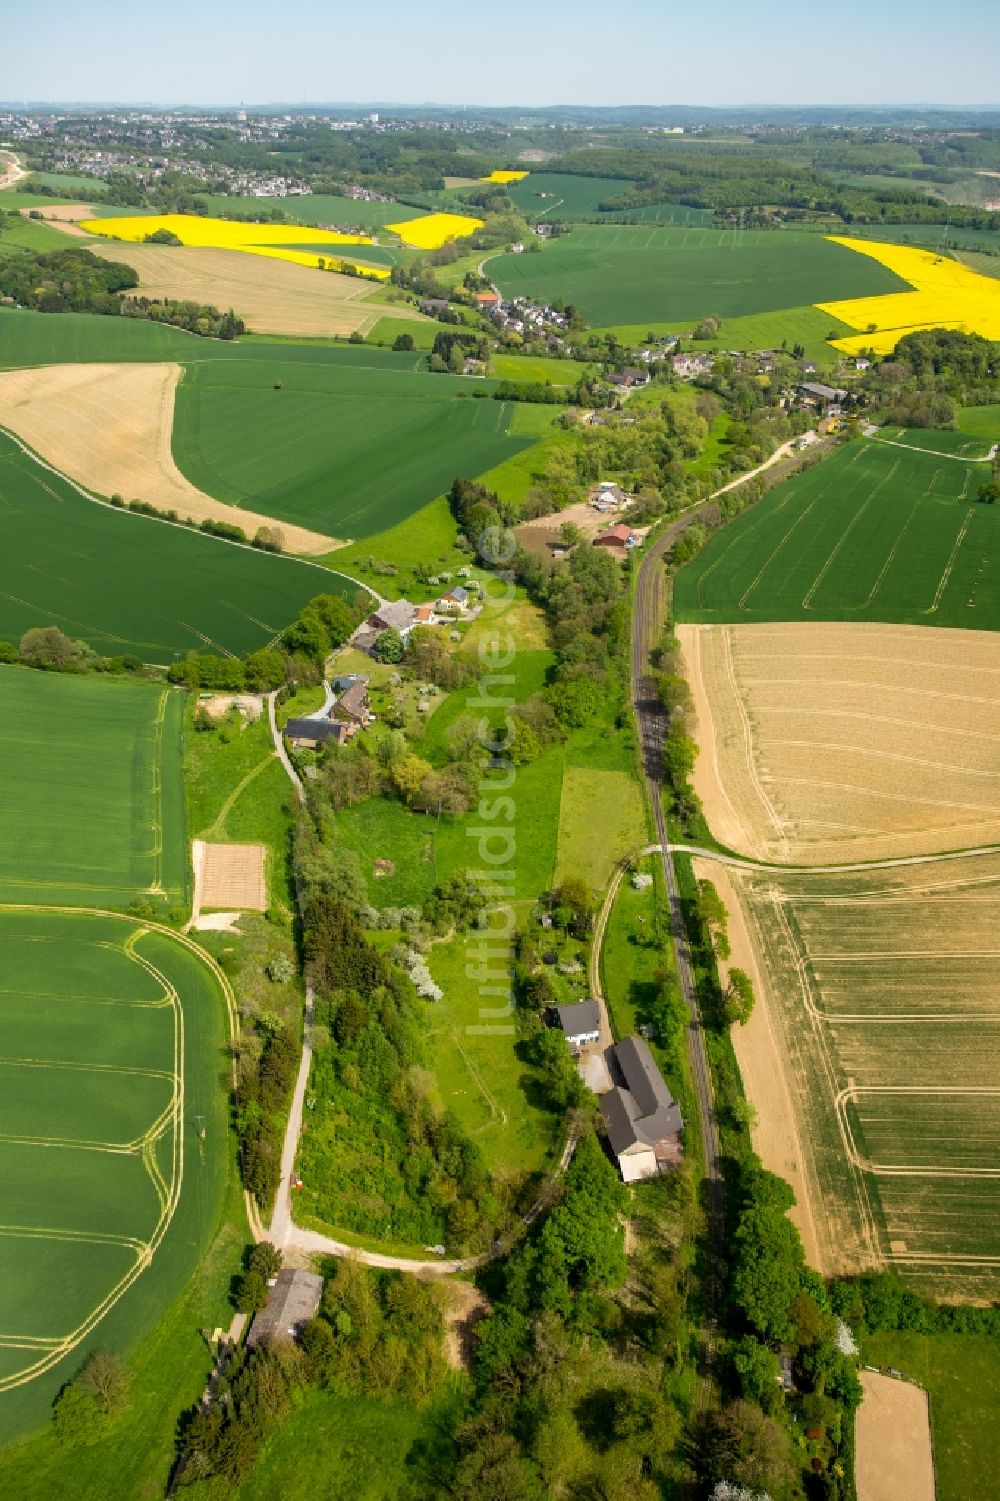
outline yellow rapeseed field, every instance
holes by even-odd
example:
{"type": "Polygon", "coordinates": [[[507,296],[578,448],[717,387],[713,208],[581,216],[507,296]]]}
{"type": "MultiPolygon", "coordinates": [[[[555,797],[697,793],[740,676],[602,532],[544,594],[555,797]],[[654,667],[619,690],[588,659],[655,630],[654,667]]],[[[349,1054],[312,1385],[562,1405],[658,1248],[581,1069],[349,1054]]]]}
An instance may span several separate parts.
{"type": "Polygon", "coordinates": [[[420,249],[431,250],[440,248],[447,240],[467,237],[483,226],[483,221],[473,217],[447,213],[434,213],[423,217],[387,225],[386,228],[394,232],[409,246],[420,249]]]}
{"type": "Polygon", "coordinates": [[[505,184],[523,180],[530,174],[525,170],[495,170],[485,177],[481,181],[505,184]]]}
{"type": "Polygon", "coordinates": [[[182,214],[162,214],[81,220],[81,227],[90,233],[133,242],[142,242],[152,233],[164,229],[173,234],[186,246],[206,246],[214,248],[244,249],[249,247],[291,245],[306,243],[338,245],[371,243],[366,237],[299,225],[246,223],[182,214]]]}
{"type": "Polygon", "coordinates": [[[325,255],[321,252],[305,251],[266,245],[245,245],[236,248],[248,253],[281,260],[309,267],[328,271],[341,272],[349,265],[364,276],[381,281],[389,278],[391,272],[387,268],[364,263],[352,257],[347,258],[337,255],[325,255]]]}
{"type": "Polygon", "coordinates": [[[896,244],[842,237],[830,237],[834,242],[875,259],[911,285],[912,291],[817,304],[818,308],[864,333],[832,341],[841,352],[854,355],[870,349],[879,354],[889,354],[903,335],[927,328],[950,328],[1000,341],[1000,281],[977,273],[955,261],[935,252],[896,244]]]}
{"type": "Polygon", "coordinates": [[[309,251],[287,248],[306,243],[337,249],[344,246],[364,246],[372,243],[367,237],[298,225],[255,224],[180,214],[163,214],[81,220],[80,227],[94,234],[140,244],[153,232],[164,229],[173,234],[187,247],[230,249],[283,260],[315,269],[341,271],[347,266],[353,266],[367,277],[384,281],[390,274],[386,268],[365,265],[352,257],[325,255],[321,250],[309,251]]]}

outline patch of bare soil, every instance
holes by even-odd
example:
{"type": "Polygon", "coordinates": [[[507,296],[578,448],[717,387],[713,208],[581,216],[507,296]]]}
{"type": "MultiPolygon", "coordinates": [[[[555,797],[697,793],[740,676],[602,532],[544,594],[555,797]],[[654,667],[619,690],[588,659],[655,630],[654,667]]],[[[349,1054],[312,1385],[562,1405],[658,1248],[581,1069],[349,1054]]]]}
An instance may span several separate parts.
{"type": "Polygon", "coordinates": [[[0,423],[21,438],[47,462],[79,484],[105,497],[120,494],[126,502],[137,498],[196,521],[208,519],[241,525],[251,538],[260,526],[277,527],[288,552],[320,554],[339,545],[328,536],[219,501],[196,489],[175,466],[171,446],[175,391],[183,369],[175,363],[96,364],[48,366],[0,373],[0,423]]]}
{"type": "Polygon", "coordinates": [[[855,1477],[859,1501],[935,1501],[935,1484],[927,1392],[918,1386],[864,1369],[859,1375],[865,1395],[856,1415],[856,1454],[855,1477]]]}
{"type": "Polygon", "coordinates": [[[476,1325],[490,1312],[490,1303],[473,1284],[455,1279],[449,1279],[440,1284],[449,1297],[445,1315],[445,1352],[448,1363],[454,1370],[471,1370],[476,1325]]]}
{"type": "Polygon", "coordinates": [[[700,749],[693,780],[716,838],[752,858],[783,863],[820,864],[924,854],[1000,842],[1000,634],[985,632],[873,624],[791,623],[713,626],[683,625],[677,629],[694,700],[700,749]]]}
{"type": "Polygon", "coordinates": [[[746,1096],[756,1115],[751,1134],[753,1145],[765,1168],[783,1178],[792,1187],[796,1202],[789,1216],[800,1232],[808,1263],[821,1272],[827,1271],[812,1211],[809,1184],[794,1106],[788,1082],[788,1063],[783,1056],[779,1031],[771,1015],[766,972],[752,938],[737,888],[725,868],[716,862],[699,860],[692,862],[697,879],[710,879],[727,907],[730,960],[719,962],[720,981],[726,986],[731,968],[740,968],[750,976],[756,1000],[749,1022],[731,1028],[731,1036],[746,1096]]]}
{"type": "Polygon", "coordinates": [[[52,204],[33,210],[21,210],[25,216],[32,212],[40,212],[45,221],[54,221],[63,225],[67,223],[73,224],[80,219],[94,218],[94,204],[52,204]]]}
{"type": "Polygon", "coordinates": [[[199,698],[198,708],[205,711],[212,720],[221,720],[234,708],[238,709],[243,717],[249,722],[257,721],[263,711],[264,699],[262,694],[216,694],[199,698]]]}
{"type": "Polygon", "coordinates": [[[218,844],[205,842],[202,848],[202,865],[200,898],[202,907],[211,908],[265,911],[268,905],[265,872],[265,847],[260,844],[218,844]]]}

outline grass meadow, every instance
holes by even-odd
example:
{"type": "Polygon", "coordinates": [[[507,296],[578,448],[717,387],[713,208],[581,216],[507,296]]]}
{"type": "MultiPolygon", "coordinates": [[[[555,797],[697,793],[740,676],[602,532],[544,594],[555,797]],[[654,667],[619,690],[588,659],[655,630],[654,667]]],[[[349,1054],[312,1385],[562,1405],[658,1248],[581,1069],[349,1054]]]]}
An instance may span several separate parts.
{"type": "Polygon", "coordinates": [[[961,432],[984,440],[991,445],[1000,440],[1000,405],[972,406],[959,409],[957,415],[958,426],[961,432]]]}
{"type": "Polygon", "coordinates": [[[712,314],[724,319],[771,312],[818,302],[907,290],[906,284],[876,262],[820,237],[802,233],[683,228],[580,226],[548,245],[540,255],[502,255],[490,260],[490,273],[504,296],[523,294],[545,300],[558,297],[575,306],[596,327],[697,319],[712,314]]]}
{"type": "Polygon", "coordinates": [[[713,535],[697,558],[677,573],[674,602],[680,621],[739,622],[793,620],[875,621],[1000,630],[1000,582],[995,565],[1000,542],[1000,517],[995,508],[975,503],[976,489],[989,478],[989,466],[959,458],[954,451],[969,441],[961,435],[909,433],[894,441],[857,441],[842,447],[830,458],[776,487],[760,502],[713,535]],[[898,443],[937,444],[940,451],[915,451],[898,443]]]}
{"type": "Polygon", "coordinates": [[[192,649],[239,655],[269,643],[317,592],[354,593],[353,583],[315,564],[266,554],[88,500],[64,480],[46,470],[0,431],[0,478],[5,504],[0,515],[0,637],[16,642],[29,627],[55,625],[106,655],[132,653],[149,662],[166,663],[192,649]]]}
{"type": "Polygon", "coordinates": [[[221,500],[244,504],[280,519],[301,522],[339,537],[366,538],[392,527],[443,492],[457,475],[476,476],[529,443],[510,435],[512,404],[468,398],[486,383],[413,371],[413,358],[365,349],[370,364],[344,364],[333,351],[321,362],[246,361],[190,365],[177,393],[173,449],[178,468],[199,488],[221,500]]]}
{"type": "Polygon", "coordinates": [[[340,1396],[327,1392],[312,1392],[266,1446],[252,1474],[237,1492],[239,1501],[268,1501],[279,1492],[285,1501],[313,1501],[317,1495],[363,1501],[396,1501],[408,1484],[407,1454],[418,1441],[435,1442],[435,1412],[399,1402],[340,1396]]]}

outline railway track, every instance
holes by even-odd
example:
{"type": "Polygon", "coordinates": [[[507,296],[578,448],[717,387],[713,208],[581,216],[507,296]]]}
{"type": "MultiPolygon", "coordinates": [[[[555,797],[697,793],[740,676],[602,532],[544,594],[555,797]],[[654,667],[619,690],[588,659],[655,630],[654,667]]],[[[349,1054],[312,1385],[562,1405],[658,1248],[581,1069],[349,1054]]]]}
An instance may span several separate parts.
{"type": "Polygon", "coordinates": [[[638,572],[631,638],[632,700],[641,745],[642,759],[656,826],[669,907],[671,933],[679,982],[688,1011],[687,1044],[697,1103],[706,1188],[705,1204],[711,1259],[709,1287],[713,1304],[719,1290],[718,1265],[723,1233],[723,1192],[720,1145],[713,1089],[674,857],[670,844],[661,794],[662,776],[662,746],[667,726],[652,670],[651,655],[666,619],[667,589],[663,557],[682,530],[698,517],[695,511],[667,528],[646,551],[638,572]]]}

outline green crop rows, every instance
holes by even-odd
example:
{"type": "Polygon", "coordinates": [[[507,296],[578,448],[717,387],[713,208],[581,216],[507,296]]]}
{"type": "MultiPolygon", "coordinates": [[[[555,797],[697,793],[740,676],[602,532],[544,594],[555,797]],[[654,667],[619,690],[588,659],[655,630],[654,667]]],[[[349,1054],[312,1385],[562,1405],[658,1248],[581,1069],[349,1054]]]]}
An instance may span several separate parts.
{"type": "Polygon", "coordinates": [[[220,985],[192,945],[120,911],[139,894],[159,907],[185,905],[187,881],[180,746],[182,695],[162,687],[4,669],[0,675],[0,792],[0,941],[4,955],[0,1011],[5,1056],[0,1067],[0,1167],[5,1185],[5,1208],[0,1236],[0,1335],[5,1335],[0,1372],[0,1421],[7,1436],[37,1423],[95,1331],[100,1344],[125,1349],[153,1325],[191,1273],[220,1214],[228,1160],[225,1093],[219,1086],[219,1061],[228,1031],[220,985]]]}
{"type": "Polygon", "coordinates": [[[532,219],[567,221],[615,216],[627,213],[628,217],[656,223],[691,224],[711,224],[713,216],[711,211],[694,208],[681,204],[657,204],[629,210],[602,211],[599,206],[604,201],[619,197],[634,185],[627,180],[556,173],[532,172],[527,179],[510,185],[508,192],[516,207],[532,219]]]}
{"type": "Polygon", "coordinates": [[[0,756],[4,793],[0,806],[0,902],[123,908],[136,893],[155,887],[173,906],[184,901],[187,881],[183,839],[183,798],[179,779],[182,694],[158,685],[121,683],[97,677],[73,678],[4,667],[0,672],[0,756]]]}
{"type": "Polygon", "coordinates": [[[835,300],[905,290],[905,284],[878,263],[817,235],[696,228],[579,226],[550,245],[540,255],[503,255],[490,260],[490,273],[505,296],[528,295],[544,299],[559,297],[576,307],[593,326],[694,319],[714,314],[725,318],[835,300]]]}
{"type": "MultiPolygon", "coordinates": [[[[678,619],[701,622],[804,621],[810,620],[875,621],[1000,630],[1000,584],[995,567],[1000,543],[1000,515],[995,507],[976,503],[977,489],[990,478],[990,466],[948,454],[910,449],[888,441],[860,441],[849,445],[818,466],[787,481],[713,537],[698,557],[678,573],[674,592],[678,619]]],[[[910,432],[902,440],[919,444],[926,436],[910,432]]],[[[951,446],[957,448],[969,441],[957,433],[951,446]]],[[[936,433],[934,440],[947,443],[948,437],[936,433]]]]}
{"type": "Polygon", "coordinates": [[[0,637],[15,641],[30,627],[54,625],[105,654],[132,653],[147,661],[163,663],[192,649],[241,654],[264,645],[291,621],[309,598],[323,591],[353,595],[353,582],[316,565],[269,555],[90,501],[0,434],[0,637]]]}
{"type": "MultiPolygon", "coordinates": [[[[191,365],[178,391],[174,432],[174,457],[193,484],[211,495],[341,537],[362,538],[388,529],[447,489],[456,475],[474,477],[521,450],[530,440],[510,436],[511,405],[471,398],[471,383],[447,376],[415,373],[413,356],[383,355],[384,365],[376,368],[375,351],[364,350],[372,368],[350,368],[331,350],[323,362],[279,364],[272,360],[191,365]]],[[[493,388],[478,380],[473,389],[493,388]]]]}

